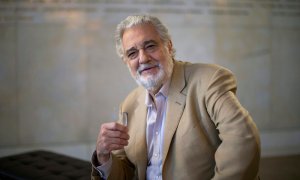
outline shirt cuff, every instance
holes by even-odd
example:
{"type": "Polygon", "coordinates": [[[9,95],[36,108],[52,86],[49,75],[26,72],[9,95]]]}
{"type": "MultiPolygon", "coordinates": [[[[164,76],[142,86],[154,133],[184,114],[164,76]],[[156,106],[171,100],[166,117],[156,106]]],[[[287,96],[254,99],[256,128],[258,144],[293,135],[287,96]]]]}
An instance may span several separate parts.
{"type": "Polygon", "coordinates": [[[94,152],[92,163],[93,167],[97,170],[101,177],[101,178],[106,180],[107,179],[111,169],[112,165],[112,156],[111,153],[109,159],[106,163],[99,165],[100,164],[96,162],[97,156],[96,157],[96,152],[94,152]]]}
{"type": "Polygon", "coordinates": [[[101,165],[96,167],[96,169],[102,173],[103,178],[107,179],[108,176],[110,172],[112,164],[112,156],[110,153],[110,157],[109,160],[105,163],[101,165]]]}

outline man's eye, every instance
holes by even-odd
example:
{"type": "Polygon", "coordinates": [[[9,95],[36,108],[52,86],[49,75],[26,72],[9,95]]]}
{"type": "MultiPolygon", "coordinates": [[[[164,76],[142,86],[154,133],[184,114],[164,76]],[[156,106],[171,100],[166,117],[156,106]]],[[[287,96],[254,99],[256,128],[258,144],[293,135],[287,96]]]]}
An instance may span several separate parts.
{"type": "Polygon", "coordinates": [[[127,57],[130,59],[133,59],[137,57],[137,52],[135,51],[133,52],[128,53],[127,57]]]}
{"type": "Polygon", "coordinates": [[[154,44],[150,44],[146,46],[145,49],[150,52],[155,50],[156,49],[156,45],[154,44]]]}

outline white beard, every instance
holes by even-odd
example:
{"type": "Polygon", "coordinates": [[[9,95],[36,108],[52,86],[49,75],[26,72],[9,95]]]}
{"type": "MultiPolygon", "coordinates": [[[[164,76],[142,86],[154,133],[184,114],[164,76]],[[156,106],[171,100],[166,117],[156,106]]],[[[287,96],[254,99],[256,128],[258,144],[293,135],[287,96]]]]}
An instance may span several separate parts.
{"type": "MultiPolygon", "coordinates": [[[[137,70],[135,79],[137,83],[137,84],[141,85],[149,91],[154,91],[161,87],[171,76],[172,75],[173,67],[174,64],[172,59],[170,57],[167,62],[166,67],[164,67],[160,64],[158,64],[159,71],[157,75],[152,75],[142,76],[139,71],[139,69],[137,70]]],[[[149,65],[153,65],[153,63],[148,63],[150,64],[145,64],[145,66],[149,65]]]]}

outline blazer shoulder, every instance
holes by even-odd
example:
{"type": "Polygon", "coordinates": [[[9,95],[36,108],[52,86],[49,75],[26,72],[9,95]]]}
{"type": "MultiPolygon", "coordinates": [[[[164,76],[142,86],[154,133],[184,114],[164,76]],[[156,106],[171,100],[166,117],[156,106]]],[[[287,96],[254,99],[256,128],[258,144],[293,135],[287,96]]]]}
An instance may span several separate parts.
{"type": "Polygon", "coordinates": [[[232,72],[228,69],[222,66],[215,64],[197,63],[187,63],[185,66],[185,68],[186,72],[193,73],[201,73],[202,75],[207,74],[205,75],[211,76],[217,72],[218,71],[223,71],[232,74],[232,72]]]}
{"type": "Polygon", "coordinates": [[[203,80],[207,81],[211,79],[212,77],[217,76],[227,76],[225,75],[233,76],[233,73],[228,69],[222,66],[215,64],[197,63],[184,63],[184,67],[185,77],[188,81],[195,79],[196,80],[203,80]]]}

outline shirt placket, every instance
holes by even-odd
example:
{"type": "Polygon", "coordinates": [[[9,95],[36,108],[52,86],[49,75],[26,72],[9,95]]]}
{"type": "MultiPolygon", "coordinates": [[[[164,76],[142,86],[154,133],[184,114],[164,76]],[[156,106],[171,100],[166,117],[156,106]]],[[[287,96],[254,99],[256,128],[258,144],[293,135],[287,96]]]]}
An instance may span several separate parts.
{"type": "Polygon", "coordinates": [[[154,140],[154,150],[153,159],[155,164],[157,168],[155,179],[161,179],[161,172],[160,168],[161,162],[161,144],[162,146],[161,139],[161,133],[160,129],[161,129],[162,122],[158,122],[161,121],[162,121],[162,114],[163,96],[162,94],[158,94],[155,98],[156,104],[156,113],[157,111],[156,118],[156,122],[154,126],[153,132],[154,140]]]}
{"type": "Polygon", "coordinates": [[[152,172],[151,175],[153,179],[157,179],[161,180],[162,179],[161,172],[161,155],[162,157],[161,152],[162,141],[161,137],[162,115],[162,110],[164,103],[164,96],[160,93],[155,96],[150,106],[148,107],[150,111],[148,118],[148,133],[147,137],[148,151],[149,158],[148,165],[152,172]]]}

